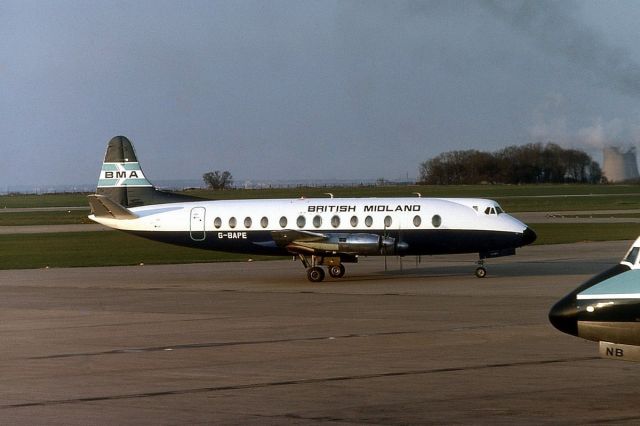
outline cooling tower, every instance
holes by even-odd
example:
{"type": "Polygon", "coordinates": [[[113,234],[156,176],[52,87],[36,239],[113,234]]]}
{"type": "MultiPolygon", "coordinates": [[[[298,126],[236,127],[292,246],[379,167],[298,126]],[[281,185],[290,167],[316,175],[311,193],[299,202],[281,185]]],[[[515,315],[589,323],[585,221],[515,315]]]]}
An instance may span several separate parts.
{"type": "Polygon", "coordinates": [[[603,151],[603,173],[609,182],[620,182],[633,179],[638,179],[639,176],[636,157],[636,151],[634,147],[624,150],[619,147],[606,147],[603,151]]]}

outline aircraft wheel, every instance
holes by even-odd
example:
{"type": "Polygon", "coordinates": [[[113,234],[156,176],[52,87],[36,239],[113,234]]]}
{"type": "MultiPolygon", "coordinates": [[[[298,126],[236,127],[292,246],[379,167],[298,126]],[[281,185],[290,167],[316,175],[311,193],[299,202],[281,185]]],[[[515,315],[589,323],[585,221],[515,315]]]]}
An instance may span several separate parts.
{"type": "Polygon", "coordinates": [[[338,265],[334,265],[329,267],[328,269],[329,275],[333,278],[339,278],[343,277],[345,273],[345,269],[344,265],[340,264],[338,265]]]}
{"type": "Polygon", "coordinates": [[[323,269],[319,267],[312,267],[308,269],[307,270],[307,276],[309,281],[314,282],[320,282],[324,280],[325,274],[323,269]]]}
{"type": "Polygon", "coordinates": [[[475,270],[475,274],[477,278],[483,278],[486,276],[487,272],[485,268],[483,267],[479,267],[475,270]]]}

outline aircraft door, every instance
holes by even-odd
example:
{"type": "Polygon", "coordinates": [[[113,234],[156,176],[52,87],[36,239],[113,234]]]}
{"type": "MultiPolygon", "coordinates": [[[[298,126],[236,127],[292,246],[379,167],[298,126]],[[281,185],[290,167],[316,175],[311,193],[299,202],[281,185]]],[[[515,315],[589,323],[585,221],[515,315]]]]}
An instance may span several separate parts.
{"type": "Polygon", "coordinates": [[[190,220],[190,236],[192,240],[197,241],[203,241],[205,238],[205,219],[206,209],[203,207],[195,207],[191,209],[190,220]]]}

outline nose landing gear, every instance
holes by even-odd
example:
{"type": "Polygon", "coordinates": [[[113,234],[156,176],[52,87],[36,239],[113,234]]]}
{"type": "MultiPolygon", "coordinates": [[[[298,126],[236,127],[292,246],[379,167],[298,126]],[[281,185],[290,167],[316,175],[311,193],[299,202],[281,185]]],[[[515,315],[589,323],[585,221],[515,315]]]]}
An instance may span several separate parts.
{"type": "Polygon", "coordinates": [[[484,266],[484,259],[481,259],[477,261],[478,266],[475,271],[475,274],[477,278],[483,278],[486,276],[487,272],[486,268],[484,266]]]}

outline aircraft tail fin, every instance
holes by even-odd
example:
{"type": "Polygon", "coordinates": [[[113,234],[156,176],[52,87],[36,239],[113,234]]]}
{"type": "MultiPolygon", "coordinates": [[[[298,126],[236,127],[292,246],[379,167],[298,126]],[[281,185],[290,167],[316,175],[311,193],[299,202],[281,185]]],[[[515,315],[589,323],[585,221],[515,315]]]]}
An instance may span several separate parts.
{"type": "Polygon", "coordinates": [[[97,187],[96,194],[106,196],[117,204],[126,207],[133,207],[154,204],[172,203],[199,200],[199,198],[157,190],[145,176],[139,163],[132,142],[124,136],[116,136],[109,141],[97,187]]]}

